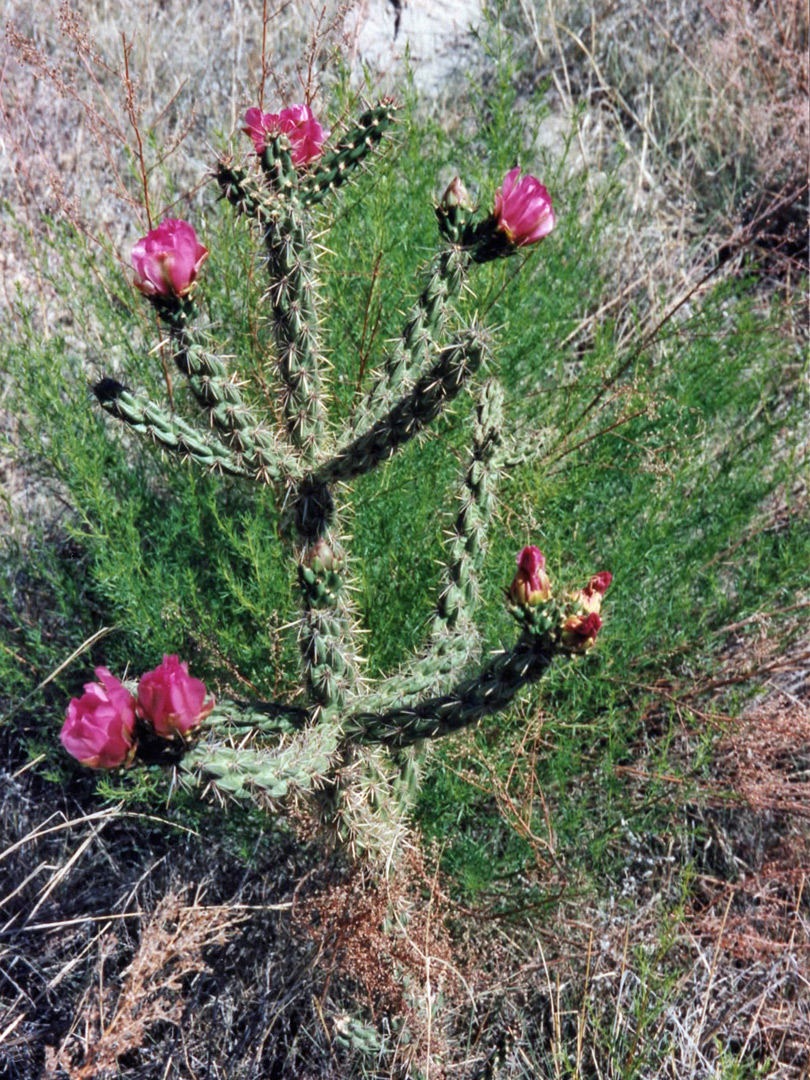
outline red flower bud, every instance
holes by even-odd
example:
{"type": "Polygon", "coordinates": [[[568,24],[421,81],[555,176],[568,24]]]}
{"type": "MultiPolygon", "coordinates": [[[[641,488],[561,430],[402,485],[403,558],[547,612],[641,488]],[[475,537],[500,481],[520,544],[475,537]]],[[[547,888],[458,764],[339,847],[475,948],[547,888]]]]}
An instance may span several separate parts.
{"type": "Polygon", "coordinates": [[[162,664],[157,668],[143,675],[138,686],[137,710],[139,716],[149,721],[159,736],[170,738],[177,734],[184,735],[208,716],[215,704],[214,698],[204,701],[207,691],[204,682],[188,675],[188,663],[180,663],[176,655],[164,655],[162,664]]]}
{"type": "Polygon", "coordinates": [[[610,571],[603,571],[593,576],[586,587],[573,595],[573,599],[577,602],[588,612],[600,613],[602,598],[612,580],[612,575],[610,571]]]}
{"type": "Polygon", "coordinates": [[[601,571],[592,577],[585,591],[592,593],[598,593],[603,596],[612,581],[612,573],[609,571],[601,571]]]}
{"type": "Polygon", "coordinates": [[[131,260],[137,275],[134,285],[147,296],[174,297],[180,298],[188,294],[203,264],[208,256],[208,250],[198,242],[194,228],[183,220],[167,219],[136,243],[132,252],[131,260]]]}
{"type": "Polygon", "coordinates": [[[551,583],[545,571],[545,558],[536,546],[528,546],[523,548],[517,557],[518,570],[510,586],[509,595],[514,604],[526,607],[537,606],[551,597],[551,583]]]}
{"type": "Polygon", "coordinates": [[[135,698],[104,666],[94,669],[99,682],[85,684],[83,697],[71,699],[60,735],[61,741],[66,750],[81,763],[94,769],[110,769],[122,765],[134,751],[135,698]]]}
{"type": "Polygon", "coordinates": [[[496,191],[493,216],[496,220],[498,229],[502,230],[516,247],[536,243],[550,233],[556,223],[549,192],[535,176],[527,175],[519,180],[520,168],[515,166],[505,177],[501,187],[496,191]]]}
{"type": "Polygon", "coordinates": [[[582,615],[578,614],[569,616],[563,624],[561,635],[563,644],[573,652],[584,652],[592,647],[602,624],[602,620],[597,612],[592,612],[582,615]]]}
{"type": "Polygon", "coordinates": [[[297,167],[305,167],[321,156],[325,133],[308,105],[302,104],[283,109],[277,114],[264,114],[256,107],[248,109],[245,115],[245,126],[242,130],[251,137],[257,154],[261,155],[266,148],[268,137],[284,133],[290,141],[292,162],[297,167]]]}

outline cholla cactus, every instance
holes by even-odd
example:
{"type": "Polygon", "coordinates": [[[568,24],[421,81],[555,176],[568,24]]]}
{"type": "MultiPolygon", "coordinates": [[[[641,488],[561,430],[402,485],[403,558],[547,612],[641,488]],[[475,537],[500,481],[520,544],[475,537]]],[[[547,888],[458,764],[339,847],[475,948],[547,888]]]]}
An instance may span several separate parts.
{"type": "Polygon", "coordinates": [[[104,410],[183,459],[247,482],[278,485],[289,508],[287,538],[297,566],[301,602],[297,630],[306,703],[212,701],[175,656],[142,678],[135,698],[112,679],[127,709],[109,703],[109,673],[102,670],[103,686],[71,705],[70,717],[105,715],[81,746],[84,762],[95,767],[118,766],[160,740],[171,744],[180,782],[277,810],[305,797],[342,842],[353,848],[380,849],[414,789],[419,746],[506,708],[524,686],[539,679],[557,655],[582,653],[592,645],[601,623],[599,607],[610,577],[605,571],[574,595],[558,596],[539,549],[527,546],[518,557],[518,571],[504,598],[520,629],[515,643],[477,668],[474,612],[482,563],[500,475],[510,457],[502,435],[502,391],[493,379],[480,378],[487,356],[486,332],[474,322],[449,334],[450,313],[478,263],[514,254],[520,247],[540,241],[555,225],[551,201],[540,181],[511,170],[496,193],[492,213],[478,214],[462,182],[454,179],[436,210],[440,247],[398,339],[383,358],[350,426],[336,431],[327,411],[326,374],[318,328],[318,283],[313,241],[321,209],[375,151],[395,118],[395,105],[388,100],[367,111],[329,150],[322,128],[306,105],[267,114],[250,108],[244,121],[258,158],[255,170],[221,161],[214,172],[223,198],[254,223],[254,235],[264,246],[269,282],[264,301],[273,332],[278,413],[260,416],[196,316],[195,297],[204,286],[201,270],[207,254],[188,222],[166,221],[137,244],[133,256],[137,284],[168,330],[174,358],[204,413],[198,427],[107,378],[94,388],[104,410]],[[424,648],[405,668],[369,686],[363,677],[358,619],[350,597],[347,546],[336,505],[335,488],[381,466],[434,421],[464,389],[474,400],[471,447],[462,477],[442,588],[424,648]]]}

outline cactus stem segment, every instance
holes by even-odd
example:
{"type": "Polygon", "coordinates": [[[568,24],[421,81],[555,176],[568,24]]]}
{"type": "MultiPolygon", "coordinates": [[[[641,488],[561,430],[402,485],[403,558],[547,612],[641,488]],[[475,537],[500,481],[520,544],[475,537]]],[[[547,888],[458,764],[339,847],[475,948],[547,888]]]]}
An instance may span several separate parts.
{"type": "Polygon", "coordinates": [[[162,447],[177,454],[183,459],[190,459],[202,467],[223,473],[238,476],[248,475],[246,470],[228,449],[220,443],[208,438],[201,432],[177,417],[171,416],[149,399],[132,394],[125,386],[110,378],[105,378],[93,386],[93,391],[102,407],[115,418],[121,420],[134,430],[151,438],[162,447]]]}
{"type": "Polygon", "coordinates": [[[468,253],[456,247],[443,250],[435,261],[422,292],[406,320],[400,337],[389,354],[369,393],[359,404],[355,429],[359,433],[366,430],[389,410],[394,402],[409,390],[429,360],[444,331],[450,310],[460,296],[470,260],[468,253]]]}
{"type": "Polygon", "coordinates": [[[315,260],[304,213],[296,199],[292,198],[275,211],[265,230],[267,262],[271,283],[267,296],[271,311],[272,328],[276,344],[277,369],[282,388],[283,409],[291,442],[309,460],[314,460],[324,434],[325,411],[321,388],[320,359],[314,264],[315,260]]]}
{"type": "Polygon", "coordinates": [[[396,105],[391,101],[386,101],[363,113],[354,127],[346,132],[333,151],[327,153],[320,159],[317,170],[303,182],[301,192],[301,200],[304,205],[313,205],[322,201],[327,195],[347,182],[357,168],[378,145],[386,131],[395,123],[396,105]]]}
{"type": "Polygon", "coordinates": [[[550,639],[526,634],[510,651],[498,654],[475,676],[461,682],[448,694],[428,699],[410,706],[395,708],[381,714],[355,713],[345,726],[345,734],[363,743],[381,743],[391,748],[405,747],[424,739],[438,738],[480,721],[484,717],[501,711],[509,705],[524,686],[539,679],[551,664],[556,650],[550,639]]]}
{"type": "Polygon", "coordinates": [[[434,366],[420,378],[411,391],[365,433],[337,452],[335,456],[315,471],[313,479],[325,484],[349,479],[361,475],[392,456],[399,447],[421,433],[461,391],[483,362],[485,353],[484,338],[480,328],[474,326],[466,332],[453,344],[443,350],[434,366]]]}

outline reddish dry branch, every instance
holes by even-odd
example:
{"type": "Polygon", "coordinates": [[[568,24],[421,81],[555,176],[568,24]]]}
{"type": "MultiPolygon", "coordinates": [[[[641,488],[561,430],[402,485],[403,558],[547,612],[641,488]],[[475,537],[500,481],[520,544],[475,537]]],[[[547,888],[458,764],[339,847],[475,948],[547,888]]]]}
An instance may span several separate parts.
{"type": "Polygon", "coordinates": [[[754,810],[810,817],[810,705],[789,692],[778,690],[748,716],[739,729],[725,739],[718,748],[718,765],[736,791],[754,810]]]}

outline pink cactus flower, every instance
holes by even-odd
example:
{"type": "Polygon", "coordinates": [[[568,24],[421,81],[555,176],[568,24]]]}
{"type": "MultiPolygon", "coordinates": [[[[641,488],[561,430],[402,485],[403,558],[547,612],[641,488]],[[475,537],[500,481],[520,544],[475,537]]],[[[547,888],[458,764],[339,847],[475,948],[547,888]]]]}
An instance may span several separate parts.
{"type": "Polygon", "coordinates": [[[203,264],[208,256],[208,250],[198,242],[194,228],[186,221],[174,219],[167,219],[137,242],[132,251],[132,264],[137,275],[135,285],[146,295],[152,297],[182,297],[188,294],[203,264]]]}
{"type": "Polygon", "coordinates": [[[112,769],[124,764],[131,756],[135,748],[133,733],[135,721],[135,698],[105,667],[97,667],[94,672],[100,681],[86,684],[83,695],[70,701],[60,738],[65,749],[82,764],[95,769],[112,769]]]}
{"type": "Polygon", "coordinates": [[[503,231],[512,243],[518,247],[538,242],[551,232],[556,222],[549,193],[544,185],[533,176],[527,175],[519,180],[520,168],[516,167],[506,174],[501,187],[496,191],[493,215],[497,222],[497,228],[503,231]]]}
{"type": "Polygon", "coordinates": [[[309,105],[302,104],[283,109],[277,114],[263,114],[259,108],[254,107],[246,110],[244,132],[251,137],[257,154],[262,155],[267,144],[267,137],[281,133],[287,135],[290,141],[292,161],[296,168],[305,167],[321,156],[325,134],[320,124],[315,118],[309,105]]]}
{"type": "Polygon", "coordinates": [[[522,549],[517,558],[518,570],[509,588],[509,596],[514,604],[525,607],[534,607],[549,599],[551,595],[551,582],[545,571],[545,558],[537,546],[527,546],[522,549]]]}
{"type": "Polygon", "coordinates": [[[610,585],[612,580],[612,575],[610,571],[603,571],[593,576],[585,588],[574,594],[573,598],[587,612],[599,613],[601,609],[602,598],[610,585]]]}
{"type": "Polygon", "coordinates": [[[184,735],[204,720],[214,707],[215,701],[213,697],[205,701],[207,690],[203,682],[189,675],[187,662],[180,663],[176,655],[164,655],[162,665],[143,675],[138,686],[137,707],[138,715],[150,722],[158,735],[170,739],[176,734],[184,735]]]}
{"type": "Polygon", "coordinates": [[[563,624],[561,634],[562,642],[570,651],[579,653],[584,652],[591,648],[602,625],[601,617],[596,611],[585,614],[570,615],[563,624]]]}

